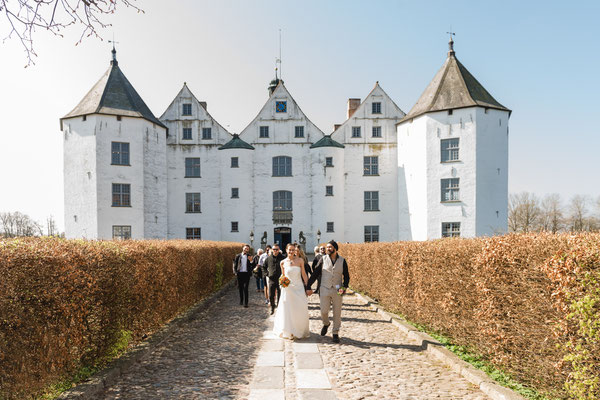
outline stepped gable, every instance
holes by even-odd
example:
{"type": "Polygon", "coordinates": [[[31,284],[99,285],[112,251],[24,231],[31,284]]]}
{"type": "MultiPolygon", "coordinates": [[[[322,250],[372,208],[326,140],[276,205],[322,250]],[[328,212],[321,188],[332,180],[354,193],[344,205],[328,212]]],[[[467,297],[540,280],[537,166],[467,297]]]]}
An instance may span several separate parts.
{"type": "Polygon", "coordinates": [[[238,134],[233,134],[233,138],[228,142],[218,148],[218,150],[233,149],[243,149],[254,150],[255,148],[251,145],[240,138],[238,134]]]}
{"type": "Polygon", "coordinates": [[[312,149],[313,148],[326,147],[333,147],[344,148],[346,147],[342,144],[332,139],[331,135],[325,135],[325,136],[309,147],[312,149]]]}
{"type": "Polygon", "coordinates": [[[403,118],[401,122],[406,121],[426,113],[454,109],[476,106],[491,108],[512,112],[510,110],[498,102],[493,97],[460,62],[456,57],[453,47],[454,40],[450,39],[448,56],[445,62],[441,68],[436,74],[416,103],[407,115],[403,118]]]}
{"type": "Polygon", "coordinates": [[[62,120],[75,117],[92,114],[102,114],[122,116],[143,118],[166,129],[167,127],[158,119],[153,114],[123,73],[119,67],[116,58],[116,52],[113,47],[113,58],[111,62],[111,66],[74,109],[61,119],[61,130],[62,128],[62,120]]]}

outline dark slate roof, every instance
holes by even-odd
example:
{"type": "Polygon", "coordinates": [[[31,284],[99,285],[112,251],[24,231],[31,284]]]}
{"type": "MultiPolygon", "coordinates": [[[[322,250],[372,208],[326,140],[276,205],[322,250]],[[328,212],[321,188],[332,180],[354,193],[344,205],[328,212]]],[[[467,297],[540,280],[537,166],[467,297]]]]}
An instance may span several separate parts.
{"type": "Polygon", "coordinates": [[[240,138],[238,134],[233,134],[233,138],[228,142],[218,148],[218,150],[233,149],[245,149],[254,150],[254,147],[240,138]]]}
{"type": "Polygon", "coordinates": [[[332,139],[331,135],[326,135],[318,141],[309,147],[312,149],[312,148],[325,147],[335,147],[342,148],[346,147],[342,144],[332,139]]]}
{"type": "Polygon", "coordinates": [[[508,111],[512,112],[495,100],[492,96],[457,59],[452,48],[445,62],[441,68],[434,77],[417,102],[401,122],[411,119],[426,113],[474,106],[478,106],[508,111]]]}
{"type": "Polygon", "coordinates": [[[74,109],[61,119],[61,124],[63,119],[92,114],[104,114],[143,118],[160,126],[165,128],[167,127],[155,117],[120,69],[116,60],[112,60],[111,66],[74,109]]]}

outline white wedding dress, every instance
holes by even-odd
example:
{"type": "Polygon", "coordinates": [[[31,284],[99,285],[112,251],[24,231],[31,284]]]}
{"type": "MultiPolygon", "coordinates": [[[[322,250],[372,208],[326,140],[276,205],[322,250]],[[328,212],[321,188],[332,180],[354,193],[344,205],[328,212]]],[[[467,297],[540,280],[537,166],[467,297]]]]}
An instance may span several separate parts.
{"type": "Polygon", "coordinates": [[[284,262],[284,273],[290,280],[290,285],[286,288],[281,287],[281,297],[276,311],[273,332],[280,337],[288,339],[298,339],[305,338],[310,336],[309,325],[308,300],[306,294],[302,278],[301,267],[297,266],[290,266],[291,261],[286,259],[284,262]]]}

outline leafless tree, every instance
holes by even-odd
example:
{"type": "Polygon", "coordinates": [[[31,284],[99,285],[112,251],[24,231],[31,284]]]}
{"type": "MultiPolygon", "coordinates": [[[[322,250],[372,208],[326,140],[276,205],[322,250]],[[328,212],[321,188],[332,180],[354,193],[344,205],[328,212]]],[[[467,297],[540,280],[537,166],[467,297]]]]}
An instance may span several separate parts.
{"type": "Polygon", "coordinates": [[[4,212],[0,214],[0,221],[2,224],[2,235],[6,237],[33,236],[39,236],[43,235],[43,228],[38,222],[29,217],[29,216],[19,212],[4,212]]]}
{"type": "Polygon", "coordinates": [[[115,12],[119,4],[134,8],[139,12],[144,12],[132,3],[137,0],[0,0],[0,13],[4,14],[4,19],[7,24],[6,33],[0,33],[4,36],[3,40],[12,39],[17,39],[21,44],[26,54],[28,65],[35,64],[33,60],[37,55],[34,49],[34,33],[37,29],[48,31],[57,36],[62,36],[62,31],[69,26],[80,26],[83,30],[76,44],[80,43],[85,37],[94,36],[101,38],[97,30],[111,25],[103,22],[105,16],[115,12]]]}
{"type": "Polygon", "coordinates": [[[542,230],[554,233],[560,232],[564,224],[564,220],[560,196],[559,194],[553,193],[545,196],[541,202],[541,211],[539,227],[542,230]]]}
{"type": "Polygon", "coordinates": [[[524,192],[510,195],[509,200],[508,221],[509,231],[516,232],[527,232],[537,230],[539,221],[541,215],[541,211],[538,198],[535,194],[527,192],[524,192]]]}
{"type": "Polygon", "coordinates": [[[588,197],[581,195],[576,195],[571,198],[569,205],[569,229],[573,231],[581,231],[588,230],[588,197]]]}
{"type": "Polygon", "coordinates": [[[46,221],[47,233],[48,236],[53,236],[58,235],[58,233],[56,223],[56,222],[51,214],[47,219],[46,221]]]}

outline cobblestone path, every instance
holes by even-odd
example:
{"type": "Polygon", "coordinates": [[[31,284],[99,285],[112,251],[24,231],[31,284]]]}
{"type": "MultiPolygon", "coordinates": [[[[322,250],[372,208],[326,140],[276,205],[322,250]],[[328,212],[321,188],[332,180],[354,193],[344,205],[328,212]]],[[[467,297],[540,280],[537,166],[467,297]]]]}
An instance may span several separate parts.
{"type": "Polygon", "coordinates": [[[341,344],[333,344],[330,333],[324,337],[319,336],[321,325],[317,294],[309,298],[311,337],[300,341],[283,340],[272,336],[273,318],[268,316],[268,309],[259,293],[251,292],[249,309],[239,306],[237,290],[233,288],[223,297],[166,340],[148,357],[107,389],[102,398],[113,399],[240,399],[259,400],[402,399],[487,399],[486,395],[459,375],[429,356],[393,326],[354,295],[345,296],[342,315],[341,344]]]}

